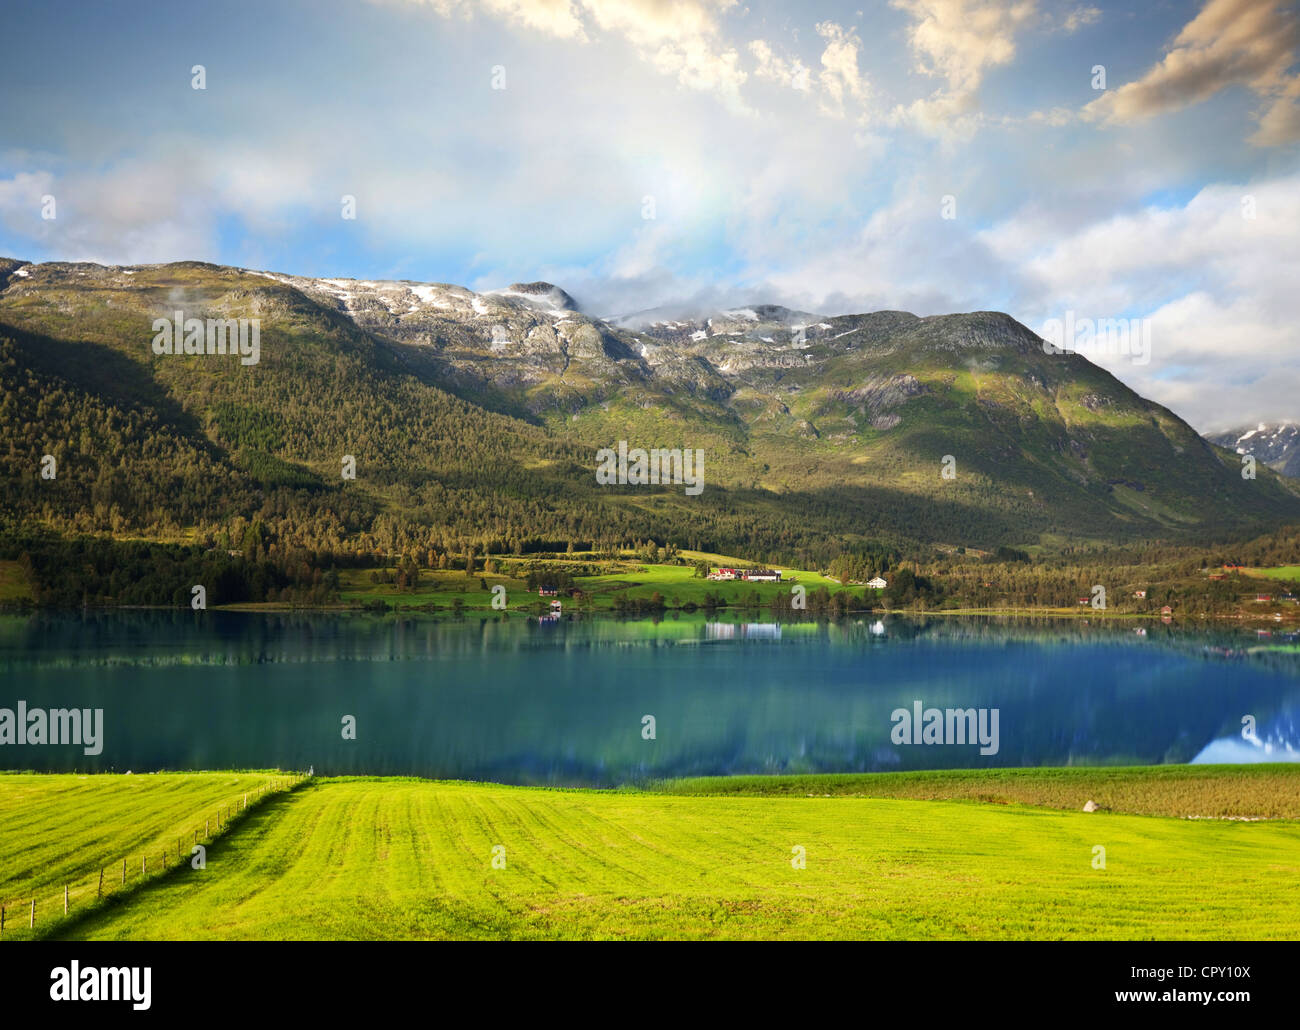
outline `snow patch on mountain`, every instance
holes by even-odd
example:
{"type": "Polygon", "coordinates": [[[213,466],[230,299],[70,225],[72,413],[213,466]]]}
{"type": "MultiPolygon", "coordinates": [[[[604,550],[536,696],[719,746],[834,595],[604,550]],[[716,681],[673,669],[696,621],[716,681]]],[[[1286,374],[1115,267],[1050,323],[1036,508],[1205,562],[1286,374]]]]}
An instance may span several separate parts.
{"type": "Polygon", "coordinates": [[[523,302],[527,305],[540,308],[551,313],[578,311],[577,306],[572,297],[560,288],[550,283],[541,281],[530,283],[516,283],[502,289],[489,291],[490,295],[523,302]]]}
{"type": "Polygon", "coordinates": [[[1207,439],[1240,455],[1250,454],[1282,475],[1300,478],[1300,426],[1289,420],[1274,423],[1260,422],[1251,427],[1243,427],[1225,432],[1207,435],[1207,439]]]}

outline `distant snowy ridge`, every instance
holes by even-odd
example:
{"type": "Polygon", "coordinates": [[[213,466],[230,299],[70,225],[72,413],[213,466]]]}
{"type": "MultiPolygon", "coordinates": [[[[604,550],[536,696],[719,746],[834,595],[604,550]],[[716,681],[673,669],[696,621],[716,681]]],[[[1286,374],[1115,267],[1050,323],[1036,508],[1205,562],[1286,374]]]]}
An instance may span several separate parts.
{"type": "Polygon", "coordinates": [[[1254,425],[1207,436],[1212,442],[1241,454],[1250,454],[1284,476],[1300,478],[1300,424],[1289,421],[1269,423],[1261,422],[1254,425]]]}

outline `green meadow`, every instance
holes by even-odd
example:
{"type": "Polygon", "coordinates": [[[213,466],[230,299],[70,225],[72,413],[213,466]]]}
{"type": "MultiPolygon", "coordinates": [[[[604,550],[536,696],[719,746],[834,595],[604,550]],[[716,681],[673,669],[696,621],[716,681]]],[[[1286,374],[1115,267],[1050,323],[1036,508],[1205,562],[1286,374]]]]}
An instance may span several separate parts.
{"type": "MultiPolygon", "coordinates": [[[[792,585],[803,585],[810,593],[822,586],[832,591],[844,589],[841,583],[820,573],[781,566],[783,583],[712,581],[696,576],[693,565],[645,564],[630,560],[611,563],[621,570],[598,575],[575,575],[574,584],[585,594],[581,600],[561,599],[564,609],[610,610],[617,599],[649,601],[657,592],[667,606],[678,607],[692,603],[703,608],[706,594],[719,595],[733,604],[757,592],[764,606],[780,595],[789,595],[792,585]]],[[[529,592],[525,580],[479,570],[469,576],[462,570],[422,570],[416,588],[399,590],[395,585],[370,582],[371,570],[343,570],[340,575],[339,601],[346,605],[359,605],[381,600],[393,607],[454,606],[458,600],[466,608],[491,608],[494,586],[506,587],[508,608],[525,610],[543,601],[534,590],[529,592]]],[[[736,558],[684,550],[681,555],[689,561],[706,560],[716,566],[738,566],[747,564],[736,558]]],[[[586,567],[590,561],[553,559],[543,563],[549,568],[586,567]]],[[[860,595],[865,588],[857,586],[850,589],[860,595]]]]}
{"type": "MultiPolygon", "coordinates": [[[[206,870],[183,865],[38,928],[37,936],[77,939],[513,938],[518,939],[976,938],[1285,939],[1300,936],[1300,768],[1273,766],[911,774],[673,781],[652,790],[562,790],[388,778],[316,779],[267,798],[210,845],[206,870]],[[1099,813],[1077,811],[1080,796],[1104,805],[1099,813]],[[1180,817],[1226,814],[1262,821],[1180,817]]],[[[13,798],[36,789],[45,805],[39,845],[51,856],[76,850],[77,833],[129,845],[138,806],[112,801],[128,777],[93,777],[95,790],[41,787],[73,777],[0,776],[0,840],[9,841],[29,809],[13,798]]],[[[16,865],[6,852],[0,876],[15,889],[33,864],[16,865]]]]}
{"type": "Polygon", "coordinates": [[[31,900],[36,898],[39,922],[62,910],[63,889],[66,884],[73,907],[99,893],[99,870],[105,869],[105,893],[122,889],[122,861],[126,860],[126,888],[138,883],[151,861],[155,872],[161,868],[165,850],[174,864],[179,853],[215,830],[224,810],[241,808],[247,795],[252,800],[281,775],[273,772],[216,772],[100,775],[0,773],[0,904],[6,908],[7,936],[13,933],[18,919],[26,928],[31,900]]]}
{"type": "Polygon", "coordinates": [[[1252,568],[1245,571],[1251,576],[1259,576],[1283,581],[1300,582],[1300,565],[1288,565],[1270,568],[1252,568]]]}

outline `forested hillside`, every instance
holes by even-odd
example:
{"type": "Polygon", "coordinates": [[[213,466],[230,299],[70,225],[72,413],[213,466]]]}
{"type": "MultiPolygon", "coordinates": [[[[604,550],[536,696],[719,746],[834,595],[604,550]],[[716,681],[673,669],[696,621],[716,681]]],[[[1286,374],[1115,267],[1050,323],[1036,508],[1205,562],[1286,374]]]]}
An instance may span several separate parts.
{"type": "Polygon", "coordinates": [[[0,474],[6,484],[0,514],[7,538],[88,535],[175,542],[282,563],[292,554],[352,560],[403,553],[432,564],[442,555],[614,549],[647,541],[826,568],[838,555],[931,547],[1058,549],[1156,539],[1231,539],[1300,519],[1300,498],[1266,466],[1247,481],[1236,458],[1079,356],[1045,354],[1037,337],[1005,315],[982,313],[925,319],[893,311],[821,321],[776,307],[633,330],[586,317],[544,283],[485,295],[446,286],[300,279],[195,263],[125,268],[0,261],[0,474]],[[679,486],[599,486],[594,475],[596,450],[621,440],[633,447],[684,447],[703,451],[705,489],[691,497],[679,486]],[[259,320],[260,354],[254,364],[226,354],[156,354],[154,320],[184,317],[259,320]]]}

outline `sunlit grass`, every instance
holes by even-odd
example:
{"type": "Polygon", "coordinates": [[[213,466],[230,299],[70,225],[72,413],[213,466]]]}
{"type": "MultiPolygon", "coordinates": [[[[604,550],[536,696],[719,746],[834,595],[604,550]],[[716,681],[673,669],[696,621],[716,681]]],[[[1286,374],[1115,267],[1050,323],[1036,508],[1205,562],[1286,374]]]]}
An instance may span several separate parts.
{"type": "Polygon", "coordinates": [[[87,775],[0,773],[0,904],[6,905],[9,934],[19,923],[26,928],[30,900],[38,899],[38,926],[62,910],[62,888],[69,886],[73,905],[95,895],[100,868],[106,868],[108,890],[121,886],[121,862],[126,858],[128,885],[137,881],[146,855],[157,869],[165,849],[173,860],[193,843],[195,830],[203,831],[207,818],[215,832],[217,811],[242,804],[243,797],[267,786],[278,775],[273,773],[214,772],[210,773],[104,774],[87,775]]]}
{"type": "Polygon", "coordinates": [[[62,926],[59,937],[184,939],[411,938],[1294,938],[1300,931],[1300,828],[1295,824],[1194,821],[961,802],[852,797],[670,795],[641,792],[563,791],[393,779],[320,780],[265,805],[210,850],[207,870],[183,868],[62,926]],[[1105,848],[1105,869],[1095,867],[1098,847],[1105,848]],[[506,867],[491,864],[498,845],[506,867]],[[791,864],[802,847],[807,867],[791,864]]]}

